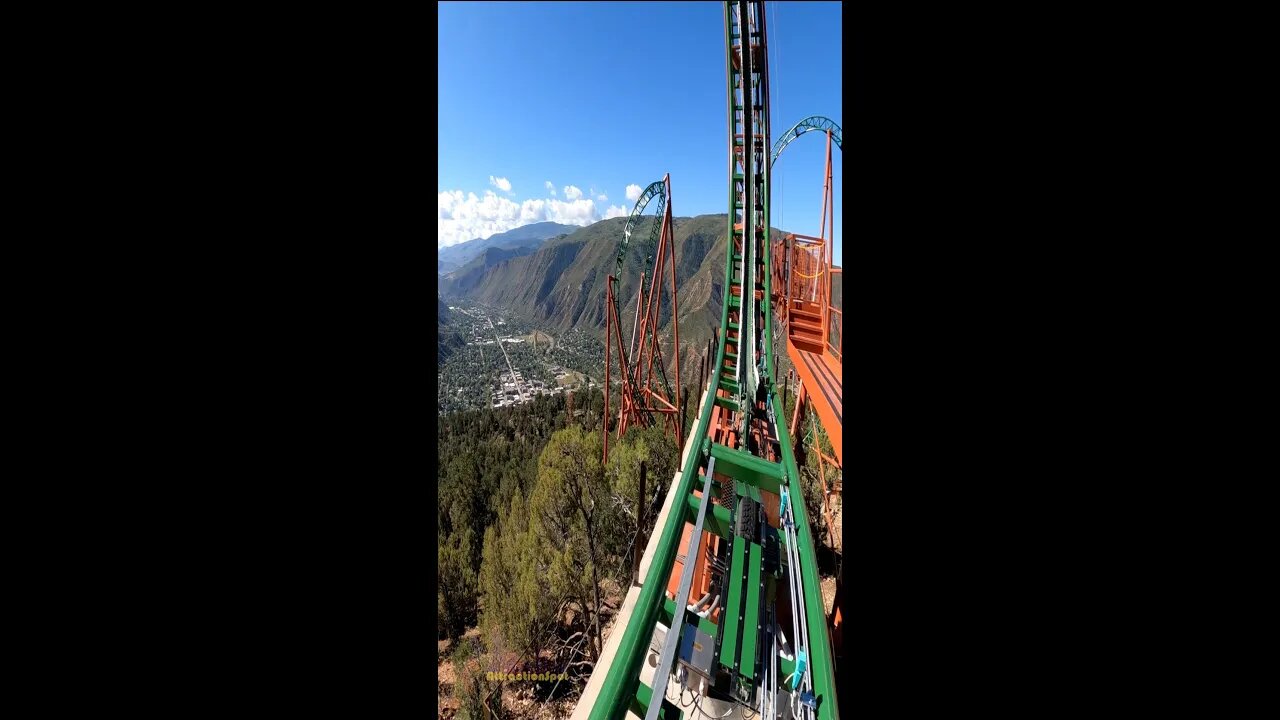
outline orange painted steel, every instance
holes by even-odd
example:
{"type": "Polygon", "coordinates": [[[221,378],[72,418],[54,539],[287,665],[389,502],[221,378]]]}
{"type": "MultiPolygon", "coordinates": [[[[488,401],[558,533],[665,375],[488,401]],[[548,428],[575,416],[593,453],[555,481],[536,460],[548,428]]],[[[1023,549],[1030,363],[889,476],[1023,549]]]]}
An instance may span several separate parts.
{"type": "MultiPolygon", "coordinates": [[[[722,539],[705,529],[698,545],[697,555],[690,595],[691,602],[709,593],[712,585],[712,560],[722,539]]],[[[676,597],[685,561],[677,555],[666,589],[667,598],[672,600],[676,597]]],[[[687,547],[694,526],[686,523],[682,530],[680,547],[687,547]]],[[[721,608],[717,607],[708,617],[712,622],[718,624],[721,608]]],[[[693,492],[695,496],[701,497],[701,490],[693,492]]]]}
{"type": "Polygon", "coordinates": [[[832,490],[826,479],[826,465],[842,468],[843,443],[842,432],[842,309],[832,305],[832,277],[843,272],[833,261],[834,211],[831,154],[831,132],[828,131],[821,230],[818,237],[790,233],[774,246],[782,261],[775,292],[785,313],[781,323],[787,337],[787,350],[800,380],[797,392],[797,402],[791,425],[793,437],[798,430],[805,402],[810,401],[831,442],[835,457],[826,456],[818,447],[820,477],[823,488],[823,512],[828,524],[829,540],[834,547],[836,543],[830,504],[832,490]]]}
{"type": "MultiPolygon", "coordinates": [[[[842,397],[842,308],[836,308],[832,301],[833,277],[843,271],[833,263],[834,219],[831,143],[833,134],[827,129],[827,147],[821,227],[818,237],[790,233],[773,244],[772,302],[779,311],[779,329],[786,339],[787,352],[797,373],[796,403],[790,426],[791,437],[797,437],[806,402],[810,402],[832,445],[834,457],[826,455],[816,443],[812,449],[817,454],[822,493],[822,511],[827,523],[829,545],[842,551],[834,529],[831,501],[837,491],[828,482],[826,468],[832,466],[838,479],[843,466],[842,397]]],[[[836,655],[842,654],[843,627],[840,593],[838,589],[835,606],[828,619],[836,655]]]]}
{"type": "Polygon", "coordinates": [[[791,429],[794,437],[804,401],[810,401],[833,446],[837,467],[842,465],[842,309],[832,306],[832,277],[843,272],[833,263],[834,207],[832,172],[832,133],[828,129],[822,213],[819,237],[790,233],[774,244],[773,253],[782,261],[774,264],[775,281],[772,287],[776,306],[780,308],[780,325],[786,335],[787,351],[801,381],[797,390],[797,403],[791,429]]]}
{"type": "Polygon", "coordinates": [[[805,401],[810,402],[820,423],[830,439],[836,461],[843,467],[842,418],[842,364],[829,353],[816,353],[800,347],[788,340],[788,351],[800,380],[800,386],[797,392],[797,416],[801,415],[799,409],[805,401]]]}
{"type": "Polygon", "coordinates": [[[680,380],[678,310],[676,287],[676,261],[670,178],[668,173],[663,179],[666,197],[655,266],[649,287],[645,288],[645,273],[640,274],[635,317],[628,351],[624,351],[620,319],[618,315],[614,286],[620,280],[612,275],[608,276],[606,303],[605,415],[603,426],[603,461],[607,462],[609,443],[608,409],[611,380],[611,344],[616,337],[621,384],[616,436],[619,440],[630,427],[650,424],[653,415],[663,415],[676,440],[677,447],[683,446],[683,428],[680,421],[680,380]],[[669,398],[666,389],[663,355],[658,333],[662,301],[662,278],[664,269],[668,272],[672,330],[675,385],[669,398]],[[658,383],[654,373],[662,373],[664,382],[658,383]]]}

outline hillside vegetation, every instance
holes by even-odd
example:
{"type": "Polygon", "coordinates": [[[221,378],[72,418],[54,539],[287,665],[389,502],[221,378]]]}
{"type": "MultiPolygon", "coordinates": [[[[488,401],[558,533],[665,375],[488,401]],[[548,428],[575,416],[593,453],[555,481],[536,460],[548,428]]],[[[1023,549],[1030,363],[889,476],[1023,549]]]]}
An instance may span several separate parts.
{"type": "MultiPolygon", "coordinates": [[[[615,270],[615,260],[627,219],[615,217],[549,240],[530,254],[505,258],[492,257],[493,262],[471,269],[479,272],[456,273],[440,286],[445,297],[463,297],[523,314],[549,330],[604,329],[605,321],[606,280],[615,270]]],[[[700,351],[719,324],[723,298],[728,215],[722,214],[675,218],[676,266],[681,342],[687,353],[700,351]]],[[[619,283],[615,285],[624,326],[629,327],[635,316],[636,293],[654,218],[643,218],[633,231],[619,283]]],[[[670,318],[670,302],[665,299],[659,328],[666,332],[670,318]]]]}

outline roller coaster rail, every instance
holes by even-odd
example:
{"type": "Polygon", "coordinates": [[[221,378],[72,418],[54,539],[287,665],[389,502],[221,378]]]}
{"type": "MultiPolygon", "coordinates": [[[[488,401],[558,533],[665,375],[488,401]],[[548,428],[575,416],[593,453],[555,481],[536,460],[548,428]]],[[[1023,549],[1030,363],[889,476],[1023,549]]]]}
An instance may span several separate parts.
{"type": "MultiPolygon", "coordinates": [[[[817,571],[817,550],[781,394],[775,383],[773,242],[769,232],[771,167],[788,144],[810,131],[821,131],[839,147],[840,126],[821,115],[804,118],[770,146],[766,17],[763,0],[732,0],[724,4],[728,133],[728,212],[723,304],[714,343],[712,372],[671,493],[669,512],[655,530],[649,566],[628,613],[614,630],[616,651],[593,672],[591,697],[580,712],[593,720],[617,720],[631,712],[648,720],[681,712],[666,699],[672,678],[691,684],[689,649],[704,634],[714,638],[713,659],[693,692],[699,712],[708,701],[730,705],[737,718],[750,711],[763,720],[784,717],[824,720],[839,718],[832,643],[817,571]],[[640,679],[645,658],[654,642],[662,646],[654,655],[651,687],[640,679]],[[656,630],[661,622],[668,628],[659,641],[656,630]]],[[[640,386],[653,370],[638,371],[646,337],[652,336],[654,353],[663,271],[670,259],[672,315],[675,319],[674,249],[669,176],[645,188],[625,227],[606,298],[606,359],[615,345],[623,373],[619,423],[636,410],[668,410],[645,401],[640,386]],[[619,297],[614,291],[638,218],[654,198],[663,221],[654,220],[637,294],[637,315],[629,348],[621,337],[619,297]]],[[[832,207],[823,207],[823,237],[832,207]]],[[[789,265],[779,282],[793,283],[789,265]]]]}

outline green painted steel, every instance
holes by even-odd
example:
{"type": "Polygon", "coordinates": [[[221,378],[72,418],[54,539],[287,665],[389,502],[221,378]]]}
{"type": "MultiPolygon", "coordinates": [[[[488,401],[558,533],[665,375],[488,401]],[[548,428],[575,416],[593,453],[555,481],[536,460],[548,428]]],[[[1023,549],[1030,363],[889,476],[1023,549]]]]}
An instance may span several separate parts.
{"type": "Polygon", "coordinates": [[[730,573],[728,577],[729,589],[721,616],[725,631],[720,657],[721,664],[731,669],[741,633],[738,614],[741,602],[742,584],[736,580],[742,576],[746,542],[740,537],[735,537],[732,544],[730,573]]]}
{"type": "MultiPolygon", "coordinates": [[[[636,693],[631,703],[631,710],[641,717],[645,716],[648,704],[652,696],[652,688],[643,683],[639,683],[636,693]]],[[[664,706],[659,711],[658,717],[664,720],[682,720],[683,713],[669,701],[664,700],[664,706]]]]}
{"type": "Polygon", "coordinates": [[[746,586],[746,605],[742,629],[743,646],[739,673],[750,681],[755,679],[756,645],[758,640],[761,586],[760,581],[763,554],[761,546],[753,542],[750,546],[750,561],[746,586]]]}
{"type": "Polygon", "coordinates": [[[712,443],[711,455],[717,459],[717,471],[732,478],[737,482],[742,482],[779,495],[780,483],[783,478],[783,470],[782,465],[768,461],[745,452],[724,446],[717,443],[712,443]]]}
{"type": "MultiPolygon", "coordinates": [[[[665,584],[657,579],[669,576],[672,568],[685,521],[682,513],[669,513],[630,620],[625,628],[612,666],[589,716],[593,720],[603,720],[623,717],[635,692],[635,686],[640,684],[639,674],[661,605],[665,584]]],[[[703,453],[692,451],[686,460],[676,492],[678,497],[688,496],[698,475],[703,453]]],[[[714,404],[705,401],[693,436],[693,448],[698,448],[702,438],[706,437],[714,404]]],[[[723,364],[724,345],[721,341],[717,350],[717,367],[723,364]]],[[[727,324],[727,305],[722,312],[721,329],[727,324]]]]}
{"type": "MultiPolygon", "coordinates": [[[[659,616],[659,621],[669,628],[673,622],[675,607],[674,600],[668,598],[664,600],[659,616]]],[[[708,618],[698,618],[698,628],[714,639],[718,633],[720,628],[708,618]]]]}
{"type": "MultiPolygon", "coordinates": [[[[642,193],[633,209],[624,228],[623,239],[619,246],[615,262],[615,277],[621,280],[623,265],[628,248],[631,234],[651,199],[657,196],[658,200],[656,225],[660,228],[660,217],[663,213],[665,204],[665,184],[662,180],[651,183],[642,193]]],[[[656,247],[656,235],[652,229],[647,255],[651,257],[656,247]]],[[[645,269],[647,271],[647,263],[645,269]]]]}
{"type": "Polygon", "coordinates": [[[787,131],[775,144],[772,151],[770,165],[774,163],[780,155],[785,147],[801,135],[813,130],[824,131],[831,130],[832,138],[837,148],[842,150],[841,143],[841,127],[832,120],[822,116],[814,115],[803,119],[787,131]]]}
{"type": "Polygon", "coordinates": [[[794,673],[796,663],[795,659],[789,660],[780,657],[778,661],[779,663],[779,678],[785,678],[794,673]]]}
{"type": "MultiPolygon", "coordinates": [[[[780,446],[788,479],[795,479],[790,496],[796,520],[797,551],[802,560],[800,571],[805,602],[806,617],[810,633],[808,654],[815,695],[820,702],[818,714],[819,720],[839,717],[835,686],[832,648],[829,636],[818,574],[815,566],[817,554],[810,528],[807,511],[798,481],[799,475],[790,440],[785,433],[780,433],[780,446]]],[[[772,397],[776,416],[785,417],[780,396],[775,393],[772,397]]],[[[791,644],[796,647],[794,639],[791,644]]]]}
{"type": "MultiPolygon", "coordinates": [[[[692,444],[674,493],[684,500],[685,512],[669,512],[631,617],[624,630],[616,655],[589,716],[594,720],[619,719],[642,698],[647,706],[651,691],[639,681],[639,673],[658,619],[675,623],[676,608],[666,600],[664,590],[673,567],[684,524],[697,510],[700,501],[691,492],[709,456],[736,468],[743,468],[767,490],[766,482],[790,485],[796,525],[796,541],[808,628],[808,656],[814,692],[819,702],[817,720],[839,718],[831,646],[816,565],[816,548],[799,483],[794,451],[785,427],[785,412],[774,384],[775,353],[772,328],[769,221],[771,166],[786,145],[805,132],[831,129],[836,145],[840,146],[840,127],[826,118],[814,115],[791,128],[774,147],[769,161],[756,168],[763,181],[744,194],[748,200],[759,192],[763,198],[763,240],[758,257],[752,257],[756,239],[752,208],[744,212],[744,276],[758,263],[764,267],[763,300],[751,302],[754,279],[744,278],[743,300],[727,294],[723,304],[713,372],[706,391],[712,394],[703,404],[690,440],[692,444]],[[729,448],[719,449],[707,441],[712,409],[717,406],[740,413],[744,410],[736,396],[731,402],[713,396],[722,378],[736,390],[748,390],[740,377],[725,376],[724,362],[743,352],[751,359],[750,334],[762,313],[765,333],[763,377],[759,377],[778,427],[778,444],[782,459],[781,465],[729,448]],[[730,310],[745,307],[756,312],[737,324],[729,321],[730,310]],[[739,331],[742,342],[732,354],[727,348],[726,332],[739,331]]],[[[735,121],[732,2],[725,2],[727,88],[731,149],[724,289],[733,287],[736,181],[750,182],[733,168],[735,121]]],[[[756,574],[744,590],[741,582],[731,582],[721,616],[724,634],[721,663],[739,648],[739,628],[732,627],[745,590],[755,590],[758,610],[760,552],[752,552],[749,570],[756,574]]],[[[707,529],[722,537],[730,537],[731,515],[722,508],[714,508],[706,514],[707,529]]],[[[734,536],[730,578],[741,578],[744,562],[745,541],[734,536]]],[[[769,138],[767,67],[762,69],[762,94],[765,102],[761,126],[753,131],[769,138]]],[[[750,112],[751,78],[744,78],[744,115],[750,112]]],[[[782,678],[794,671],[795,661],[780,660],[782,678]]],[[[744,155],[754,152],[753,138],[746,137],[743,144],[744,155]]],[[[618,276],[626,247],[618,251],[618,276]]],[[[759,3],[759,17],[764,20],[763,3],[759,3]]],[[[800,639],[790,639],[794,651],[800,639]]],[[[747,633],[754,645],[756,633],[747,633]]]]}
{"type": "MultiPolygon", "coordinates": [[[[754,354],[757,340],[757,321],[761,308],[755,299],[753,290],[757,259],[759,222],[755,210],[761,188],[755,185],[753,176],[760,171],[755,162],[755,136],[758,130],[746,120],[754,116],[753,74],[759,70],[751,64],[752,54],[748,49],[751,41],[750,16],[753,3],[738,0],[739,12],[738,16],[742,63],[740,70],[740,82],[742,90],[743,123],[741,128],[734,127],[733,131],[742,130],[744,148],[741,158],[743,173],[747,180],[743,183],[743,261],[740,292],[744,321],[740,323],[737,352],[745,358],[740,359],[739,394],[739,418],[741,437],[748,437],[752,415],[751,410],[758,392],[759,378],[754,354]]],[[[738,198],[731,196],[731,201],[736,202],[738,198]]],[[[759,129],[767,133],[767,126],[759,129]]]]}
{"type": "MultiPolygon", "coordinates": [[[[772,244],[770,236],[771,232],[771,174],[772,160],[762,168],[764,188],[763,219],[764,239],[762,246],[762,260],[764,267],[764,322],[765,342],[762,343],[765,350],[764,373],[769,395],[774,394],[773,386],[776,382],[773,356],[775,352],[771,303],[771,254],[772,244]]],[[[763,116],[763,133],[766,140],[770,137],[770,125],[768,73],[762,75],[762,93],[765,105],[763,116]]],[[[761,23],[765,22],[767,17],[762,3],[761,8],[761,23]]],[[[785,437],[785,430],[779,430],[779,437],[785,437]]],[[[765,58],[767,71],[767,52],[765,58]]]]}
{"type": "MultiPolygon", "coordinates": [[[[739,108],[736,102],[736,79],[739,74],[733,68],[733,3],[725,2],[726,32],[726,66],[728,75],[727,94],[729,125],[731,148],[729,163],[727,234],[726,252],[727,257],[724,288],[727,297],[723,307],[720,340],[721,352],[727,352],[726,329],[730,310],[741,308],[741,300],[732,296],[729,289],[733,286],[733,263],[735,255],[734,243],[738,235],[735,229],[736,211],[739,205],[737,197],[737,184],[740,180],[745,188],[745,173],[737,173],[735,155],[732,149],[738,145],[736,134],[736,115],[739,108]]],[[[717,399],[716,403],[726,410],[739,410],[736,391],[733,400],[717,399]]],[[[727,371],[736,388],[742,379],[733,373],[733,369],[725,370],[722,362],[717,364],[718,374],[723,377],[727,371]]],[[[742,326],[747,324],[739,321],[738,338],[735,344],[735,354],[741,354],[742,326]]],[[[743,249],[745,254],[745,226],[744,222],[743,249]]],[[[744,137],[742,143],[744,150],[748,139],[744,137]]]]}
{"type": "MultiPolygon", "coordinates": [[[[732,537],[731,527],[732,519],[730,512],[726,509],[718,505],[713,505],[709,510],[704,521],[704,530],[724,538],[732,537]]],[[[686,498],[684,520],[691,522],[695,521],[698,512],[701,506],[701,499],[690,493],[686,498]]]]}
{"type": "Polygon", "coordinates": [[[644,717],[646,713],[648,704],[652,696],[652,688],[643,683],[639,683],[637,689],[636,696],[633,700],[631,709],[640,717],[644,717]]]}
{"type": "Polygon", "coordinates": [[[736,485],[736,492],[740,495],[751,499],[758,503],[764,503],[759,488],[747,482],[736,485]]]}

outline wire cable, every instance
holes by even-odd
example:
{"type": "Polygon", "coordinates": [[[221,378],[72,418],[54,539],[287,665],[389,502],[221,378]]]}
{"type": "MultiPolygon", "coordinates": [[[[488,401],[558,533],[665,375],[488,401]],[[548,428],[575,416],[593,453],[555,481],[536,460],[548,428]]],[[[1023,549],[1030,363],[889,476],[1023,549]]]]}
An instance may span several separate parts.
{"type": "Polygon", "coordinates": [[[722,720],[729,717],[737,709],[736,705],[731,705],[729,710],[726,714],[718,716],[711,715],[701,708],[699,700],[702,696],[695,692],[694,695],[694,704],[700,715],[711,720],[722,720]]]}
{"type": "Polygon", "coordinates": [[[696,693],[686,688],[681,688],[680,697],[680,708],[688,708],[694,705],[696,701],[696,693]],[[688,703],[684,703],[684,696],[686,692],[693,694],[695,698],[688,703]]]}

